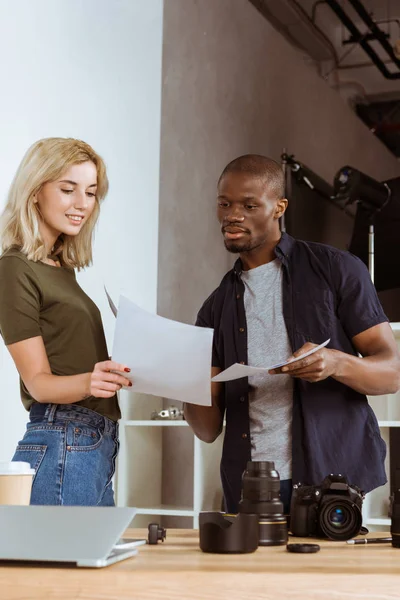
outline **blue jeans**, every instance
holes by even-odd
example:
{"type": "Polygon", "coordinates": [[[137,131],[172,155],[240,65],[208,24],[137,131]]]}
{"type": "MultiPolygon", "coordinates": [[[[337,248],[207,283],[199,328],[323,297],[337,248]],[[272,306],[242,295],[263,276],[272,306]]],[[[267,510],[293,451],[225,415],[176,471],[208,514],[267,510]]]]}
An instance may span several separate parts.
{"type": "Polygon", "coordinates": [[[75,404],[63,405],[34,403],[30,410],[30,418],[25,435],[18,445],[12,460],[29,462],[36,472],[34,477],[30,504],[42,505],[114,506],[114,495],[111,482],[115,471],[115,463],[119,448],[118,433],[118,424],[91,410],[75,404]]]}

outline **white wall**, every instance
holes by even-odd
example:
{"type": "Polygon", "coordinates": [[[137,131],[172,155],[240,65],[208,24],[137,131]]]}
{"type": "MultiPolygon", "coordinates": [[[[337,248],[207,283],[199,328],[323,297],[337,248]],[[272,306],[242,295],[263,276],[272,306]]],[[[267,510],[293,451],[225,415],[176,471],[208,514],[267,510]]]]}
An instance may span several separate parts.
{"type": "MultiPolygon", "coordinates": [[[[113,326],[113,317],[107,305],[102,287],[106,282],[116,301],[121,290],[143,307],[154,311],[156,307],[158,233],[158,210],[162,27],[162,0],[20,0],[0,0],[0,79],[2,83],[0,97],[0,207],[1,211],[12,177],[26,149],[37,139],[50,136],[75,137],[83,139],[92,145],[106,160],[110,181],[110,192],[103,206],[95,242],[94,266],[79,276],[81,284],[101,309],[110,351],[113,326]]],[[[23,432],[27,416],[20,403],[16,370],[4,346],[0,340],[0,460],[8,460],[23,432]]]]}

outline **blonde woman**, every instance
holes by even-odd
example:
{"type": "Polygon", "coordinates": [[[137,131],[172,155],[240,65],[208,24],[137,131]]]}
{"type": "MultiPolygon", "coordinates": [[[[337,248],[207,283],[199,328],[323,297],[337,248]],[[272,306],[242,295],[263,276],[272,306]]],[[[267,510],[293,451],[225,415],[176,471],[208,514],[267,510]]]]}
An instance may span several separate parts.
{"type": "Polygon", "coordinates": [[[99,214],[100,204],[109,189],[104,161],[88,144],[76,139],[48,138],[36,142],[24,156],[12,183],[0,227],[2,254],[0,258],[0,331],[20,375],[21,399],[30,416],[26,432],[12,459],[29,462],[35,470],[31,500],[32,504],[113,506],[114,498],[111,482],[118,450],[118,420],[120,416],[117,395],[118,390],[132,383],[120,373],[129,371],[126,366],[109,360],[100,313],[98,309],[77,283],[74,269],[81,269],[91,264],[93,230],[99,214]]]}

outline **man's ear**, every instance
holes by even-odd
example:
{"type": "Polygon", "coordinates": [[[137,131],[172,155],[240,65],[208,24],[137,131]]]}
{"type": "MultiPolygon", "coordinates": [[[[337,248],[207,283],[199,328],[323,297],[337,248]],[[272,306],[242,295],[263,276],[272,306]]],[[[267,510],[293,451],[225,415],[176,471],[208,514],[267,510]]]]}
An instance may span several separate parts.
{"type": "Polygon", "coordinates": [[[279,219],[284,214],[286,210],[288,205],[288,201],[286,198],[282,198],[277,202],[275,210],[274,218],[279,219]]]}

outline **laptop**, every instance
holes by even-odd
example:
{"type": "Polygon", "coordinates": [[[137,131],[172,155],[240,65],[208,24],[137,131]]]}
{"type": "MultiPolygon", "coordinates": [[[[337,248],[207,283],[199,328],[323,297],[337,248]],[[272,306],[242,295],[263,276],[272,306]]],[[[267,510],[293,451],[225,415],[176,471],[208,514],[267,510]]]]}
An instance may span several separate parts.
{"type": "Polygon", "coordinates": [[[0,506],[0,560],[21,561],[41,561],[71,563],[79,567],[103,567],[136,555],[139,547],[147,542],[143,539],[129,540],[119,540],[136,514],[136,508],[114,507],[43,506],[0,506]]]}

